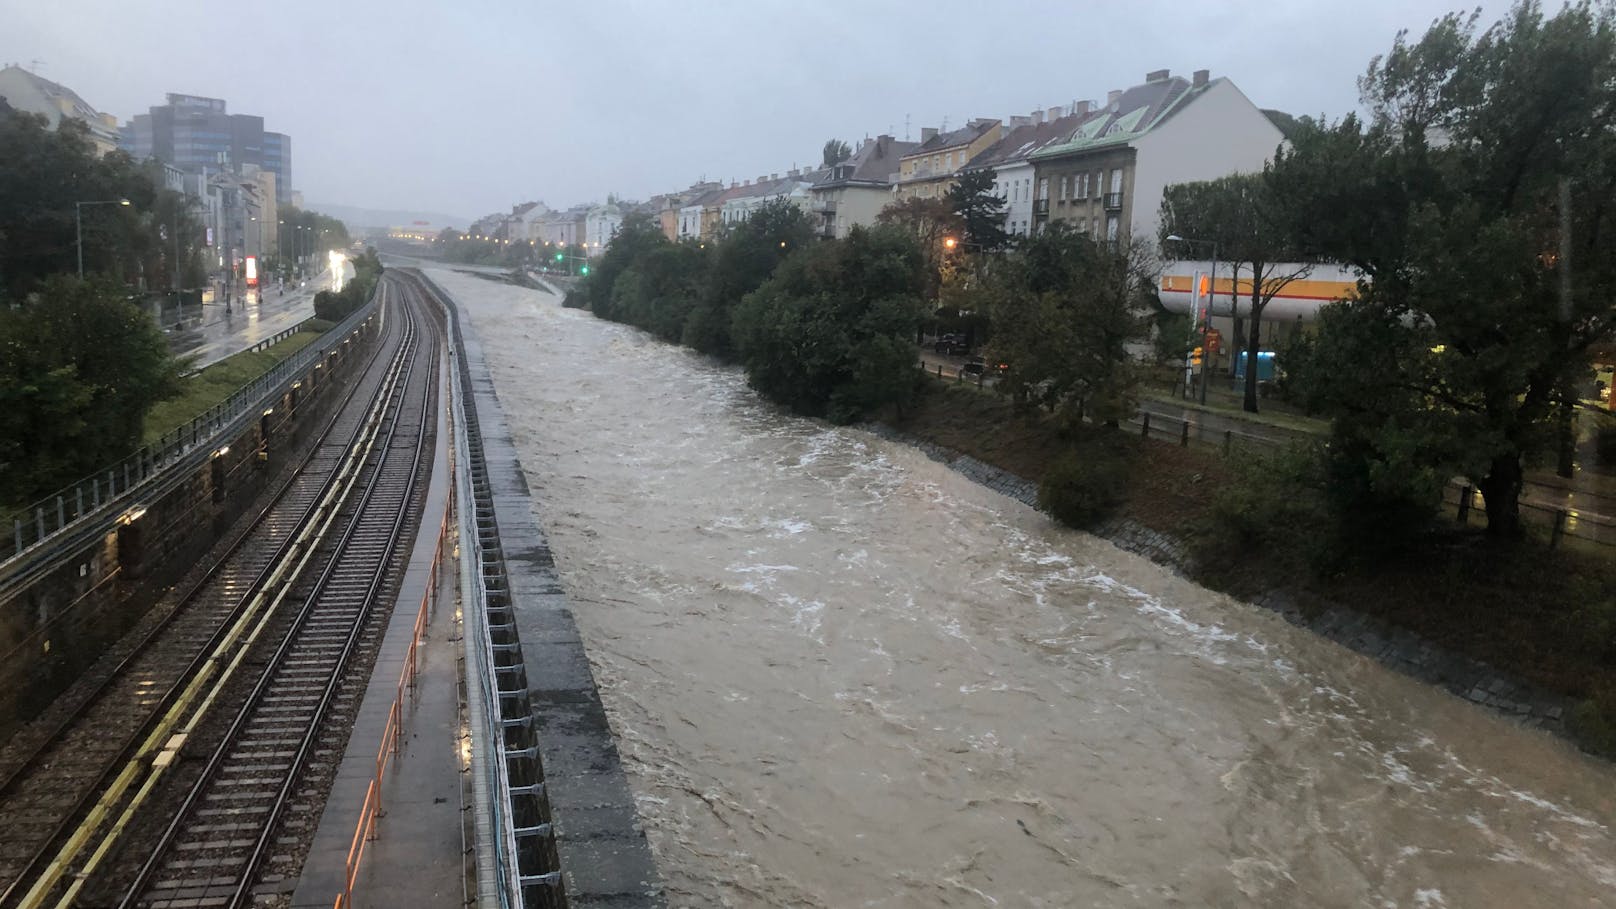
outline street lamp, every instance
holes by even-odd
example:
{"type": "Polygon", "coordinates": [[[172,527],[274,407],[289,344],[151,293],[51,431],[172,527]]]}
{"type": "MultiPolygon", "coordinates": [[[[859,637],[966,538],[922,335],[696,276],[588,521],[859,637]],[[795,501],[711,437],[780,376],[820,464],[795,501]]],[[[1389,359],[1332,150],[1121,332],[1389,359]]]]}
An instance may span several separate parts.
{"type": "Polygon", "coordinates": [[[82,281],[84,274],[82,232],[82,207],[89,205],[107,205],[112,204],[130,207],[131,203],[127,198],[112,200],[100,200],[75,202],[75,216],[78,276],[82,281]]]}
{"type": "MultiPolygon", "coordinates": [[[[1217,241],[1186,238],[1176,234],[1166,236],[1165,240],[1187,244],[1200,243],[1210,245],[1212,251],[1211,264],[1211,274],[1208,286],[1207,324],[1202,329],[1202,374],[1199,395],[1201,404],[1206,402],[1210,356],[1205,341],[1210,322],[1211,311],[1214,307],[1216,274],[1218,254],[1217,241]]],[[[1199,320],[1198,315],[1195,311],[1199,288],[1192,287],[1192,338],[1195,325],[1199,320]]],[[[1248,368],[1255,368],[1255,364],[1247,364],[1248,368]]],[[[1231,317],[1234,307],[1231,301],[1231,317]]]]}

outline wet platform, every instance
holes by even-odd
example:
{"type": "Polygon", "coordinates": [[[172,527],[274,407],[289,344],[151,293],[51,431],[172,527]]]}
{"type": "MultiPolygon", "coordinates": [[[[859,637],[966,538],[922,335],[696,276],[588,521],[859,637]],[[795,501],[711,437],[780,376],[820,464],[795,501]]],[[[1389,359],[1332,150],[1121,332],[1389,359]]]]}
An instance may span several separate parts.
{"type": "MultiPolygon", "coordinates": [[[[374,839],[367,842],[352,890],[352,906],[407,909],[463,905],[469,844],[462,837],[459,698],[459,632],[455,614],[456,586],[453,559],[445,558],[436,586],[438,591],[417,654],[417,681],[414,694],[405,697],[400,747],[387,766],[381,791],[382,814],[376,822],[374,839]]],[[[426,505],[405,575],[343,759],[336,776],[301,875],[292,894],[291,906],[329,909],[343,890],[349,852],[359,822],[416,622],[431,574],[431,564],[450,488],[446,447],[452,437],[440,406],[437,442],[426,505]]]]}

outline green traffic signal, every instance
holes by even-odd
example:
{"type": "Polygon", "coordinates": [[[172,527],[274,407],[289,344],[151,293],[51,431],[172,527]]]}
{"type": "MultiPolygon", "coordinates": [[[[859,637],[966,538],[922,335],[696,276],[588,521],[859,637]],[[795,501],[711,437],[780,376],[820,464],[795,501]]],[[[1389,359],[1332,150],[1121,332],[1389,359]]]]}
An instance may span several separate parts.
{"type": "Polygon", "coordinates": [[[580,275],[587,276],[589,272],[589,267],[585,264],[581,269],[580,275]]]}
{"type": "Polygon", "coordinates": [[[555,258],[558,262],[563,260],[564,254],[561,252],[557,252],[555,258]]]}

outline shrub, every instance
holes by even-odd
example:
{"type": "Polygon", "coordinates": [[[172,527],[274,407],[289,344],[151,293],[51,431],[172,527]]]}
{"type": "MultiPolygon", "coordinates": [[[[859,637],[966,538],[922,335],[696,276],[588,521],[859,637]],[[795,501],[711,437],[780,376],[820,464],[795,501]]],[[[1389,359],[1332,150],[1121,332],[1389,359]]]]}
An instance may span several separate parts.
{"type": "Polygon", "coordinates": [[[1107,440],[1090,440],[1078,446],[1055,462],[1046,473],[1038,491],[1038,507],[1062,523],[1080,529],[1091,529],[1109,517],[1124,500],[1130,464],[1121,446],[1107,440]]]}
{"type": "Polygon", "coordinates": [[[1616,689],[1607,688],[1574,706],[1568,715],[1567,728],[1580,746],[1591,753],[1616,758],[1616,689]]]}
{"type": "Polygon", "coordinates": [[[1335,535],[1331,531],[1336,524],[1324,487],[1325,458],[1317,448],[1299,445],[1268,456],[1237,459],[1230,463],[1233,479],[1215,490],[1204,526],[1196,536],[1203,562],[1220,561],[1228,553],[1262,551],[1298,569],[1318,570],[1335,549],[1329,542],[1335,535]]]}

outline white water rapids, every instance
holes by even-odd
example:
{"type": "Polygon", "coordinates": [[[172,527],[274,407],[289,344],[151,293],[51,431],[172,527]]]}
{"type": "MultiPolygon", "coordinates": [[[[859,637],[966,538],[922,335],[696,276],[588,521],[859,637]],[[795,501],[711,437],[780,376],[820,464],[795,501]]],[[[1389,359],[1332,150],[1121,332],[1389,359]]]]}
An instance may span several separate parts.
{"type": "Polygon", "coordinates": [[[1616,905],[1616,770],[1293,627],[1271,614],[1207,591],[970,482],[908,447],[785,414],[749,392],[740,373],[527,290],[446,271],[432,273],[464,306],[480,339],[579,624],[673,906],[697,907],[1579,907],[1616,905]]]}

